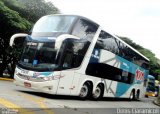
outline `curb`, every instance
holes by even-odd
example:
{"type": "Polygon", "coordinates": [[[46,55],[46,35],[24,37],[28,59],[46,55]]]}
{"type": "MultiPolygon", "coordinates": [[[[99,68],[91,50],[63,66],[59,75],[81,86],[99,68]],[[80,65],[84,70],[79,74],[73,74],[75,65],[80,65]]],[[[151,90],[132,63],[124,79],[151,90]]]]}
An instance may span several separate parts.
{"type": "Polygon", "coordinates": [[[0,77],[0,80],[7,81],[13,81],[15,79],[5,78],[0,77]]]}
{"type": "Polygon", "coordinates": [[[160,103],[159,105],[155,99],[153,102],[153,103],[158,106],[160,107],[160,103]]]}

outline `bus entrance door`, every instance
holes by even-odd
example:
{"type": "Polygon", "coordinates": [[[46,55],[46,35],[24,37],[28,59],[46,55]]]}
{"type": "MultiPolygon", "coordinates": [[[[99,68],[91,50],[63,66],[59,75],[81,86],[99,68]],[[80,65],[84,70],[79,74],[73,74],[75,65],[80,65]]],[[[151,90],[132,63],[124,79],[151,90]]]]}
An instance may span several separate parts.
{"type": "Polygon", "coordinates": [[[74,76],[74,71],[72,70],[63,70],[65,71],[61,71],[61,79],[60,77],[59,82],[57,94],[68,95],[70,95],[71,90],[72,86],[71,88],[72,84],[72,83],[74,76]]]}

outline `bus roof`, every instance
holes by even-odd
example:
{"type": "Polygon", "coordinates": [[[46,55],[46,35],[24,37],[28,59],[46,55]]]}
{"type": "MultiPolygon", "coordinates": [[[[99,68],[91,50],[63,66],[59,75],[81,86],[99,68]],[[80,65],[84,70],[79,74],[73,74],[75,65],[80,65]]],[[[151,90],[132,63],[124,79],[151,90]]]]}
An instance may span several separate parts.
{"type": "Polygon", "coordinates": [[[100,26],[99,24],[95,22],[88,18],[78,15],[74,15],[62,14],[52,14],[50,15],[45,15],[48,16],[52,16],[56,15],[63,16],[72,16],[78,19],[84,19],[92,22],[100,26]]]}
{"type": "MultiPolygon", "coordinates": [[[[118,40],[128,46],[129,48],[135,52],[148,61],[150,61],[149,58],[146,57],[138,51],[124,41],[120,39],[120,38],[115,35],[111,34],[112,35],[118,40]]],[[[61,14],[52,14],[50,15],[46,15],[49,16],[59,15],[66,16],[73,16],[78,18],[79,20],[79,18],[88,20],[100,26],[100,25],[93,21],[85,17],[77,15],[73,15],[61,14]]],[[[109,32],[109,34],[110,34],[110,33],[109,32]]]]}
{"type": "Polygon", "coordinates": [[[155,77],[151,75],[148,75],[148,78],[153,79],[155,79],[155,77]]]}

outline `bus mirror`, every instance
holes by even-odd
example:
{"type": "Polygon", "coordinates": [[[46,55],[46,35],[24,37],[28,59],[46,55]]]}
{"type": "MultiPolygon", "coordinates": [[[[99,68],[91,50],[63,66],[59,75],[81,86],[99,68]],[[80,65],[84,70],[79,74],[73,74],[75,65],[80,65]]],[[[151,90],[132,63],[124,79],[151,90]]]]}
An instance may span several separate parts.
{"type": "Polygon", "coordinates": [[[10,39],[10,46],[12,47],[15,39],[18,38],[24,37],[28,36],[28,34],[22,33],[17,33],[19,34],[14,34],[10,39]]]}
{"type": "Polygon", "coordinates": [[[59,49],[61,46],[64,40],[69,39],[81,39],[77,37],[72,35],[63,35],[61,36],[56,39],[55,48],[59,49]]]}

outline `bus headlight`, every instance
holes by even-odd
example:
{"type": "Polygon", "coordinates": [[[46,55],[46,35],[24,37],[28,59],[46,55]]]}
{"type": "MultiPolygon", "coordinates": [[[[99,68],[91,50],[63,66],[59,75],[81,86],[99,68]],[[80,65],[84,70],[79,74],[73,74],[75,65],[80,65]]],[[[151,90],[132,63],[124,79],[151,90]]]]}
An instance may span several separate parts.
{"type": "Polygon", "coordinates": [[[47,81],[56,80],[64,77],[65,76],[55,75],[57,76],[52,76],[44,77],[40,77],[42,80],[47,81]]]}
{"type": "Polygon", "coordinates": [[[50,81],[54,79],[53,76],[48,76],[50,77],[43,77],[43,80],[46,81],[50,81]]]}

